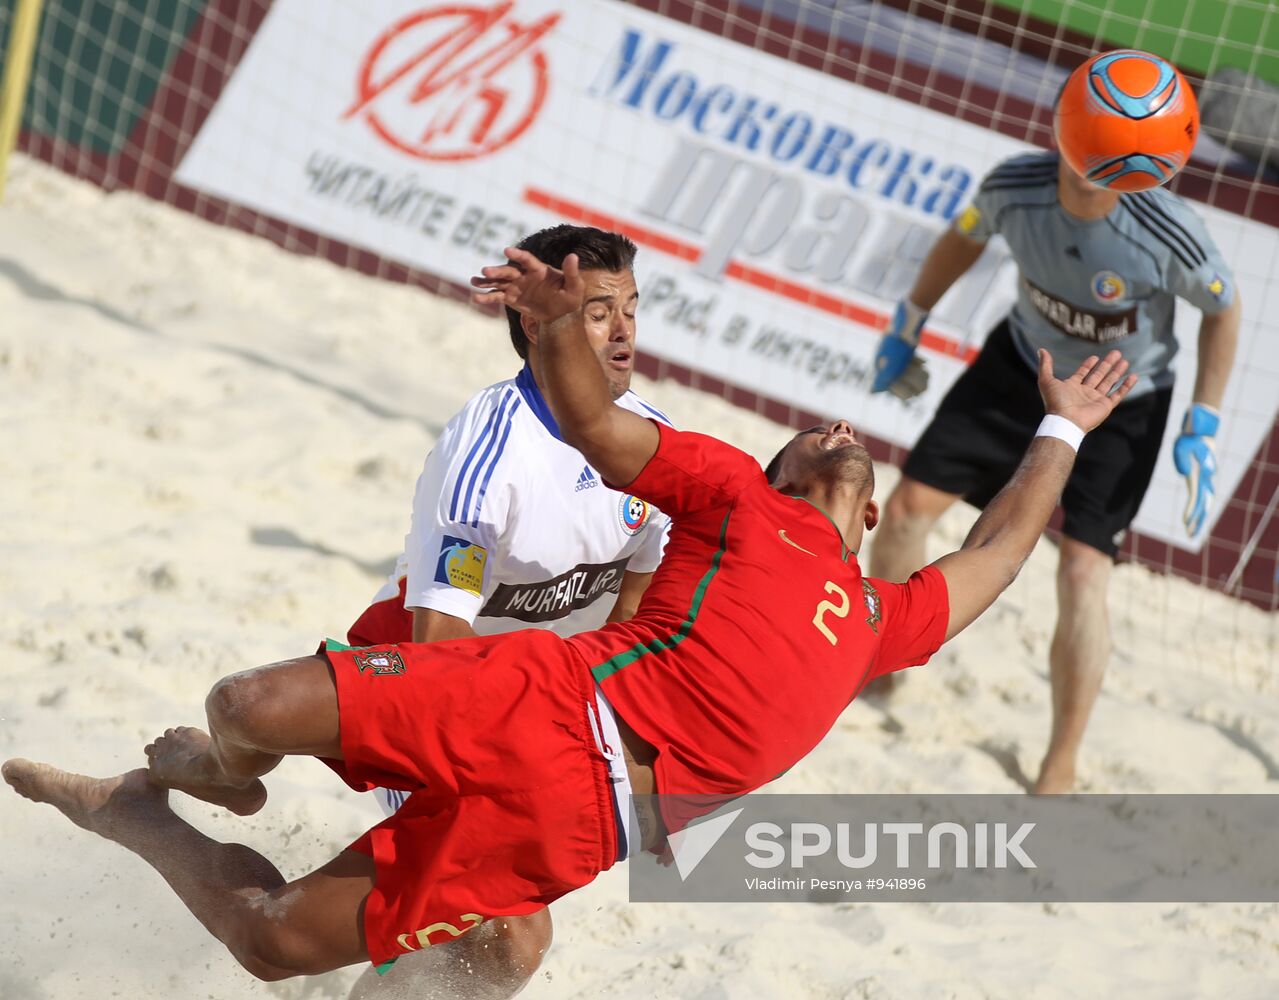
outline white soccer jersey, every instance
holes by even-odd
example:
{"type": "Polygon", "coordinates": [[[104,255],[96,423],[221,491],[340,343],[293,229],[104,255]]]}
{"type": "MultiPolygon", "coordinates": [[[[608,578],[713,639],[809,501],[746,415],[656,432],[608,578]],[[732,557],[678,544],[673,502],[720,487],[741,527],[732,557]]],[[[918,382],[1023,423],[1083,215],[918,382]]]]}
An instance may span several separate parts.
{"type": "MultiPolygon", "coordinates": [[[[407,577],[405,608],[428,608],[468,621],[479,635],[497,634],[528,627],[547,628],[565,636],[602,626],[612,608],[625,571],[651,573],[659,563],[670,519],[641,499],[609,489],[578,452],[562,441],[556,422],[527,367],[516,378],[482,389],[449,423],[428,458],[416,487],[411,530],[391,581],[374,600],[395,596],[400,578],[407,577]]],[[[628,410],[670,425],[666,417],[630,391],[616,402],[628,410]]]]}

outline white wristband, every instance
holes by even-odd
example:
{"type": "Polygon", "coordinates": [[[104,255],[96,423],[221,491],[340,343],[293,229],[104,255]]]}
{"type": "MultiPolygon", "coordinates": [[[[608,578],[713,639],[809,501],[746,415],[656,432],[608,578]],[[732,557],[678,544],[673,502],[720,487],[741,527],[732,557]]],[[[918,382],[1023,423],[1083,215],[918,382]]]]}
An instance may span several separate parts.
{"type": "Polygon", "coordinates": [[[929,316],[929,310],[922,309],[913,303],[907,296],[901,300],[905,317],[904,328],[901,332],[903,340],[917,347],[922,329],[929,316]]]}
{"type": "Polygon", "coordinates": [[[1037,430],[1035,436],[1052,437],[1063,441],[1068,444],[1077,452],[1085,435],[1084,431],[1072,422],[1061,416],[1049,414],[1044,417],[1037,430]]]}

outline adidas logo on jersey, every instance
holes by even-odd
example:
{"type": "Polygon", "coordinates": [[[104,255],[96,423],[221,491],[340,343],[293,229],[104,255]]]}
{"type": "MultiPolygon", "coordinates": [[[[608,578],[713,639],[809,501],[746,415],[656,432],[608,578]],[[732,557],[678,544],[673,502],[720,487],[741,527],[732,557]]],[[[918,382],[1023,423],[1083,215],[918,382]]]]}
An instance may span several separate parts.
{"type": "Polygon", "coordinates": [[[599,481],[592,471],[589,466],[584,466],[582,471],[577,480],[575,487],[575,492],[580,492],[584,490],[595,488],[599,485],[599,481]]]}

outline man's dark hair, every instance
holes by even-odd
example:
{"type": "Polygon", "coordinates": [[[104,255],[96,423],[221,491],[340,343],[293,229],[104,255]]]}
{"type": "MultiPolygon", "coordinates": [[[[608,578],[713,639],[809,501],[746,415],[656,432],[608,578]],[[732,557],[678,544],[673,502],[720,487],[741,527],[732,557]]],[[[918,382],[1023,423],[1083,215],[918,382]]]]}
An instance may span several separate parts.
{"type": "Polygon", "coordinates": [[[764,471],[767,482],[771,485],[775,482],[780,473],[781,461],[784,453],[790,442],[788,441],[776,454],[767,465],[764,471]]]}
{"type": "MultiPolygon", "coordinates": [[[[637,249],[634,243],[624,235],[594,228],[561,224],[530,234],[517,244],[518,248],[531,252],[544,263],[559,268],[568,254],[578,254],[580,269],[618,272],[632,268],[637,249]]],[[[512,345],[521,359],[528,357],[528,342],[521,325],[520,313],[507,306],[506,311],[512,345]]]]}

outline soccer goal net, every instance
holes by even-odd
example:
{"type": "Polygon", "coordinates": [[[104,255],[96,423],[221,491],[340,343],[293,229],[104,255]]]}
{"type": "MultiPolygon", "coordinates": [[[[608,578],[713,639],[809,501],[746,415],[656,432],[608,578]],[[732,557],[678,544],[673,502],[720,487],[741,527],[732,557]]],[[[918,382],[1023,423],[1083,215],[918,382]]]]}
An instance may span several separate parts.
{"type": "MultiPolygon", "coordinates": [[[[1051,145],[1051,105],[1070,71],[1098,50],[1144,48],[1176,63],[1200,96],[1203,136],[1172,188],[1195,207],[1234,271],[1244,304],[1244,329],[1221,420],[1217,505],[1200,537],[1187,537],[1181,519],[1186,487],[1171,465],[1168,437],[1147,499],[1122,548],[1125,558],[1241,599],[1269,613],[1279,607],[1279,361],[1273,347],[1279,340],[1279,13],[1268,0],[1198,0],[1190,5],[1133,0],[505,0],[384,0],[44,0],[18,149],[108,190],[130,188],[213,221],[385,278],[460,296],[465,278],[526,232],[560,220],[623,229],[639,243],[645,373],[679,379],[786,423],[846,414],[868,435],[877,458],[899,461],[1013,296],[1015,268],[995,244],[937,307],[922,346],[933,376],[927,393],[909,405],[867,392],[878,331],[935,238],[965,206],[984,173],[1003,157],[1051,145]]],[[[1190,397],[1198,314],[1183,306],[1176,325],[1183,352],[1171,420],[1178,421],[1190,397]]],[[[0,44],[7,40],[16,0],[0,0],[0,44]]],[[[1136,612],[1155,617],[1187,613],[1169,604],[1136,612]]]]}

